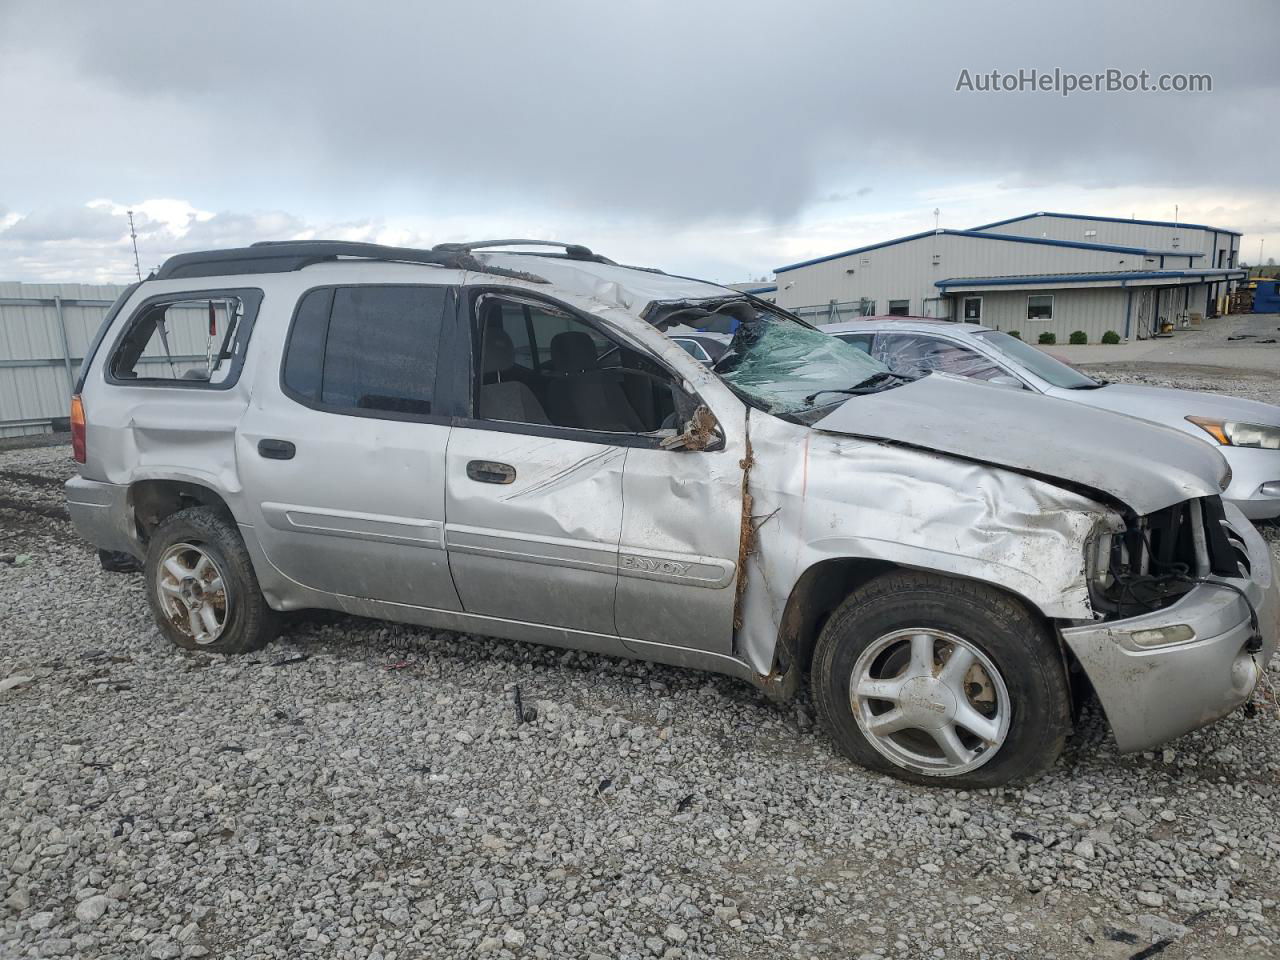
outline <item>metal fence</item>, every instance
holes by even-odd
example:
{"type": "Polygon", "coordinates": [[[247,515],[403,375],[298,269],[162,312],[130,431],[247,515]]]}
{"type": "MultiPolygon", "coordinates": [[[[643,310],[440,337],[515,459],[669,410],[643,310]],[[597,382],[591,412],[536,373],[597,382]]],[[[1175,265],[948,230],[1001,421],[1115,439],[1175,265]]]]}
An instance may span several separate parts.
{"type": "Polygon", "coordinates": [[[0,283],[0,438],[49,432],[52,420],[68,417],[70,397],[85,353],[109,307],[124,288],[116,285],[0,283]]]}
{"type": "Polygon", "coordinates": [[[833,300],[823,304],[787,308],[790,312],[815,325],[820,325],[875,315],[876,305],[874,300],[864,298],[859,300],[842,302],[833,300]]]}

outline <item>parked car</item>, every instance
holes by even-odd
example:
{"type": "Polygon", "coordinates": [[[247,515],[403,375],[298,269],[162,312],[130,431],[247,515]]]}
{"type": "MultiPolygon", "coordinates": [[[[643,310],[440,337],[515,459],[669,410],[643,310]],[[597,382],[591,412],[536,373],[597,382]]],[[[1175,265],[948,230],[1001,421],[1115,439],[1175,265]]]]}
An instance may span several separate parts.
{"type": "Polygon", "coordinates": [[[693,357],[705,366],[713,366],[727,351],[731,339],[730,335],[713,333],[691,333],[672,330],[670,334],[672,340],[693,357]]]}
{"type": "Polygon", "coordinates": [[[913,374],[935,370],[983,380],[1136,417],[1180,430],[1217,447],[1232,468],[1232,481],[1222,496],[1254,521],[1280,517],[1280,407],[1266,403],[1197,391],[1114,383],[1090,377],[1020,339],[985,326],[919,318],[876,317],[824,325],[822,329],[870,353],[892,369],[913,374]]]}
{"type": "Polygon", "coordinates": [[[719,671],[786,699],[806,676],[826,730],[855,762],[917,782],[972,787],[997,785],[1047,769],[1061,752],[1080,693],[1095,689],[1122,751],[1144,750],[1225,715],[1248,699],[1280,632],[1280,593],[1268,548],[1239,511],[1219,498],[1229,472],[1218,451],[1181,433],[1119,415],[940,374],[913,380],[765,302],[726,287],[618,265],[577,245],[513,249],[511,240],[413,250],[319,240],[177,255],[118,299],[88,352],[73,402],[73,448],[81,473],[66,485],[71,518],[90,543],[143,560],[147,598],[161,633],[183,648],[236,655],[269,642],[280,611],[317,608],[719,671]],[[665,331],[730,327],[733,339],[713,369],[697,362],[665,331]]]}

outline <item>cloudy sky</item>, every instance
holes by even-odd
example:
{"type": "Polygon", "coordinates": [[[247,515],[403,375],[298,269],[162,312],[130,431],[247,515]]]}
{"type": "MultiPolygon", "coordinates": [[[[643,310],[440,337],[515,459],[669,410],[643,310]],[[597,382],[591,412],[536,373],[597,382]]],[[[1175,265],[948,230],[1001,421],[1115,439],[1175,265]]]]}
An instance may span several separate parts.
{"type": "Polygon", "coordinates": [[[1242,259],[1280,255],[1280,5],[1274,2],[1125,4],[1085,2],[691,2],[553,0],[473,3],[132,0],[125,4],[0,0],[0,280],[125,281],[134,272],[125,211],[134,209],[144,272],[178,251],[272,239],[327,237],[425,245],[471,237],[518,236],[579,241],[617,259],[728,281],[764,276],[780,264],[933,227],[963,227],[1039,209],[1172,220],[1173,216],[1243,230],[1242,259]],[[957,92],[961,74],[1070,71],[1210,74],[1212,93],[957,92]]]}

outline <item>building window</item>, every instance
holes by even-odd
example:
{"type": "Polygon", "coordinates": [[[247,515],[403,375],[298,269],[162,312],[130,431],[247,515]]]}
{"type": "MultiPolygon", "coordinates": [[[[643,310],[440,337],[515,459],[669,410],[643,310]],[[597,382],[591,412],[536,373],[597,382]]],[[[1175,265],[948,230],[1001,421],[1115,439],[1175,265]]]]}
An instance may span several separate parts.
{"type": "Polygon", "coordinates": [[[982,322],[982,297],[968,297],[963,300],[963,318],[965,322],[979,324],[982,322]]]}
{"type": "Polygon", "coordinates": [[[888,314],[891,315],[905,316],[909,315],[909,300],[888,300],[888,314]]]}
{"type": "Polygon", "coordinates": [[[1093,239],[1097,237],[1097,229],[1089,229],[1084,231],[1084,235],[1086,239],[1093,239]]]}
{"type": "Polygon", "coordinates": [[[1027,299],[1027,319],[1037,321],[1051,321],[1053,317],[1053,295],[1029,295],[1027,299]]]}

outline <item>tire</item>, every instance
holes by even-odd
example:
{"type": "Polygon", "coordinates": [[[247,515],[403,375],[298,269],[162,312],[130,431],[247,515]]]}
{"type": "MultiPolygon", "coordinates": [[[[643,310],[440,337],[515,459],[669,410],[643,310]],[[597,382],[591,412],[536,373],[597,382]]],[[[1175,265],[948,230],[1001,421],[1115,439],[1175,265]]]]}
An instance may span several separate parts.
{"type": "Polygon", "coordinates": [[[149,541],[145,566],[148,602],[159,629],[171,642],[186,649],[225,654],[241,654],[259,649],[276,637],[279,616],[267,605],[257,581],[247,549],[235,526],[225,515],[210,507],[194,507],[177,512],[160,523],[149,541]]]}
{"type": "Polygon", "coordinates": [[[820,719],[843,753],[862,766],[917,784],[967,789],[992,787],[1041,775],[1057,761],[1070,728],[1070,695],[1060,651],[1046,627],[1017,600],[988,586],[924,572],[907,571],[885,574],[856,589],[827,621],[817,642],[809,680],[820,719]],[[855,669],[859,675],[858,697],[850,696],[855,669]]]}

